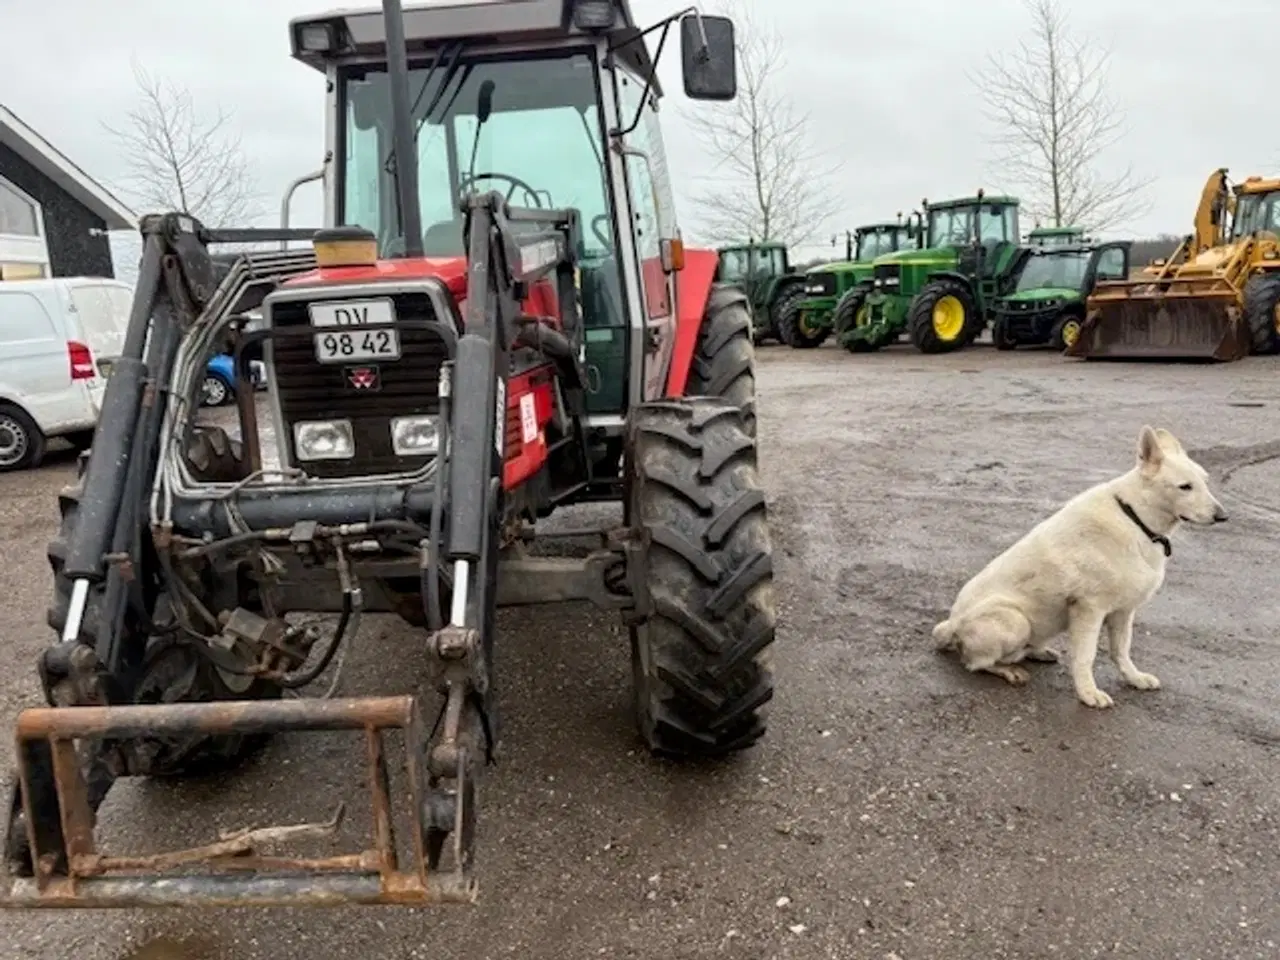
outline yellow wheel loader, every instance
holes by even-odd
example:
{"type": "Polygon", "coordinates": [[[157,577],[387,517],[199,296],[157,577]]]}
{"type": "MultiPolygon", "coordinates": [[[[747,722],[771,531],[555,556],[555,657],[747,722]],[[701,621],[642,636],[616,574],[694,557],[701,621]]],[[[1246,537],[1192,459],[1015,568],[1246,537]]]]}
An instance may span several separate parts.
{"type": "Polygon", "coordinates": [[[1099,281],[1087,302],[1087,316],[1078,338],[1065,354],[1085,358],[1129,358],[1238,360],[1251,353],[1264,354],[1280,352],[1280,178],[1249,177],[1240,184],[1229,185],[1226,167],[1216,170],[1206,182],[1195,217],[1194,233],[1186,237],[1167,260],[1157,260],[1127,281],[1099,281]]]}

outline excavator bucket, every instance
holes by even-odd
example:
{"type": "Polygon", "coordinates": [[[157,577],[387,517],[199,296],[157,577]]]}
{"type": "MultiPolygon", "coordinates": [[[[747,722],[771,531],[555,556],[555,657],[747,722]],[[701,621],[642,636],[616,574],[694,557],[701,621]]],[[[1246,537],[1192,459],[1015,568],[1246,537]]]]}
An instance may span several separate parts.
{"type": "Polygon", "coordinates": [[[1089,299],[1086,319],[1076,340],[1066,350],[1065,355],[1089,359],[1198,359],[1220,361],[1235,361],[1249,355],[1251,341],[1238,290],[1224,277],[1203,277],[1187,280],[1170,279],[1099,282],[1089,299]]]}
{"type": "Polygon", "coordinates": [[[307,699],[28,709],[19,716],[17,733],[18,783],[10,802],[10,818],[23,813],[35,876],[9,875],[0,891],[0,908],[63,908],[247,906],[333,906],[348,904],[474,903],[477,890],[470,871],[474,786],[459,782],[451,804],[430,791],[421,720],[412,696],[323,700],[307,699]],[[279,731],[349,731],[364,735],[373,843],[362,851],[312,858],[263,853],[264,849],[335,836],[343,816],[341,805],[330,821],[235,830],[201,846],[146,855],[123,855],[102,851],[95,837],[95,818],[76,743],[86,740],[214,732],[252,733],[279,731]],[[402,867],[393,825],[392,792],[383,734],[395,730],[404,737],[407,789],[398,792],[409,801],[410,864],[402,867]]]}

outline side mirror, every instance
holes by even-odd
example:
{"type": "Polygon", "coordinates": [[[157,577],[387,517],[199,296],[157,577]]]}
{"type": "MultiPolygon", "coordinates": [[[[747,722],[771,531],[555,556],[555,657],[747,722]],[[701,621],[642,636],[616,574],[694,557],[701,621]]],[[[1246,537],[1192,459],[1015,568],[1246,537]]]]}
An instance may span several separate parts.
{"type": "Polygon", "coordinates": [[[690,14],[680,20],[683,83],[686,96],[695,100],[730,101],[736,97],[736,45],[733,21],[727,17],[690,14]]]}

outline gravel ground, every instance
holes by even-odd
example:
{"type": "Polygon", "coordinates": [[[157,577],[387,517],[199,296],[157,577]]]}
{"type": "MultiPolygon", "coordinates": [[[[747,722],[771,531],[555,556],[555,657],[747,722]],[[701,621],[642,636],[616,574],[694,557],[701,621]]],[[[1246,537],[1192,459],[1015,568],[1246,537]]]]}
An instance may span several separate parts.
{"type": "MultiPolygon", "coordinates": [[[[896,350],[857,359],[831,348],[802,353],[771,346],[760,351],[762,464],[771,499],[780,617],[771,733],[755,751],[719,768],[678,769],[638,751],[628,717],[626,638],[611,618],[578,607],[504,614],[500,664],[506,739],[481,797],[480,904],[473,909],[5,914],[0,954],[15,960],[288,960],[314,957],[461,960],[606,958],[960,960],[1114,957],[1245,960],[1280,956],[1279,670],[1274,626],[1280,614],[1280,567],[1273,561],[1280,483],[1272,456],[1280,456],[1280,395],[1274,362],[1259,358],[1225,366],[1080,364],[1040,352],[1000,354],[986,346],[939,359],[896,350]],[[1139,616],[1134,659],[1165,683],[1154,694],[1123,689],[1110,663],[1098,663],[1099,683],[1117,697],[1110,712],[1077,705],[1062,666],[1039,666],[1026,689],[971,675],[931,650],[928,633],[966,577],[1070,494],[1128,468],[1142,423],[1170,427],[1213,473],[1233,522],[1178,537],[1164,592],[1139,616]]],[[[245,769],[217,784],[121,783],[103,811],[112,844],[195,844],[227,826],[324,818],[360,778],[356,743],[282,736],[245,769]]],[[[35,657],[50,638],[43,619],[50,585],[42,553],[55,524],[55,491],[74,471],[68,454],[32,473],[0,477],[0,526],[7,562],[0,570],[10,668],[0,675],[0,725],[36,699],[35,657]]],[[[367,621],[349,660],[343,693],[409,692],[425,680],[418,636],[390,621],[367,621]]]]}

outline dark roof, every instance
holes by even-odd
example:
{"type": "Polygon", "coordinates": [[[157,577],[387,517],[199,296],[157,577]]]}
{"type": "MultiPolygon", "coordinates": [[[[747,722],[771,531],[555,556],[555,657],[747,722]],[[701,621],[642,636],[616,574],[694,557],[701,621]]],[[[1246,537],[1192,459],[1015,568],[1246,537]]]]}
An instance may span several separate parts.
{"type": "Polygon", "coordinates": [[[136,228],[139,218],[127,205],[86,173],[4,105],[0,103],[0,142],[12,150],[65,192],[105,222],[107,229],[132,230],[136,228]]]}

